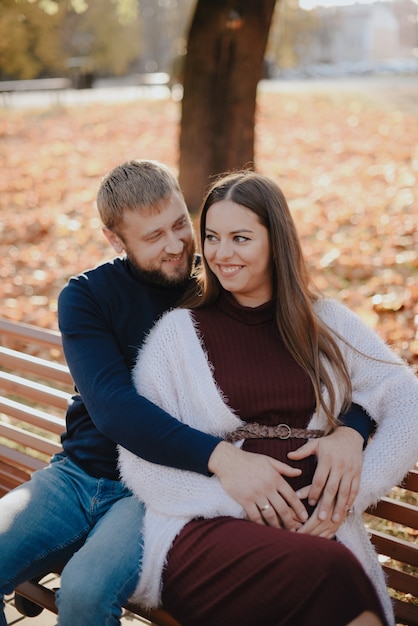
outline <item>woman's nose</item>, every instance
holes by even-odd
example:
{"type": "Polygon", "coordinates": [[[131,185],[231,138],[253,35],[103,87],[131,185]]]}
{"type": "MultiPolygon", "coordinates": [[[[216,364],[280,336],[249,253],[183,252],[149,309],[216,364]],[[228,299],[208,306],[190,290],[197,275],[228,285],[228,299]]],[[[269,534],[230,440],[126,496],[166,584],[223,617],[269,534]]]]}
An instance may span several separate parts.
{"type": "Polygon", "coordinates": [[[220,241],[218,248],[217,246],[216,254],[217,258],[221,259],[225,259],[230,258],[233,254],[233,250],[231,245],[230,242],[226,241],[220,241]]]}

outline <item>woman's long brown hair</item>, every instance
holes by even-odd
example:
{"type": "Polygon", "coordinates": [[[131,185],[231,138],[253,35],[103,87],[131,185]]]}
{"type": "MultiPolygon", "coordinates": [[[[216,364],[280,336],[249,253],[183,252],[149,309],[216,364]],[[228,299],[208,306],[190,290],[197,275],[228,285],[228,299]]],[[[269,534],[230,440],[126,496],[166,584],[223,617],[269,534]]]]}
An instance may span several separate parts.
{"type": "MultiPolygon", "coordinates": [[[[337,425],[334,417],[336,397],[333,383],[320,357],[322,355],[335,372],[337,383],[343,391],[344,402],[343,411],[347,409],[351,400],[351,382],[340,350],[333,336],[314,312],[313,304],[320,296],[307,270],[295,224],[283,193],[275,182],[264,176],[248,170],[223,175],[212,185],[202,203],[200,222],[200,243],[203,252],[206,233],[206,213],[214,203],[228,199],[253,211],[268,230],[271,241],[273,272],[273,296],[276,302],[276,322],[280,335],[290,353],[309,376],[314,388],[317,408],[322,407],[328,417],[328,431],[337,425]],[[323,393],[323,384],[328,391],[330,402],[326,404],[323,393]]],[[[198,292],[190,293],[182,302],[183,307],[196,308],[212,303],[217,299],[222,288],[218,280],[209,267],[203,255],[203,264],[197,276],[198,292]]]]}

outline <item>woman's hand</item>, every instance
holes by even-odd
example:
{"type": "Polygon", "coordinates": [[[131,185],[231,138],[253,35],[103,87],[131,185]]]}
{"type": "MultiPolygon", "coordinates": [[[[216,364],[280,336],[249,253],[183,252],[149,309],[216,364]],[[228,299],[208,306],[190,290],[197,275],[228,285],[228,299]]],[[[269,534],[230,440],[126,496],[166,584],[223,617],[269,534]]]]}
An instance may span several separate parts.
{"type": "Polygon", "coordinates": [[[210,457],[208,467],[219,479],[226,492],[243,507],[249,520],[261,524],[265,524],[276,527],[282,527],[288,530],[297,530],[308,517],[305,507],[295,492],[282,476],[292,477],[300,475],[301,471],[286,464],[264,455],[244,451],[226,442],[220,442],[210,457]]]}
{"type": "Polygon", "coordinates": [[[317,507],[304,525],[299,528],[296,531],[303,534],[309,534],[314,536],[318,536],[330,539],[334,537],[338,530],[338,529],[344,521],[349,512],[348,512],[337,521],[333,521],[329,518],[323,520],[318,518],[318,512],[320,509],[320,501],[317,507]]]}
{"type": "Polygon", "coordinates": [[[303,499],[307,496],[310,506],[316,506],[314,519],[306,524],[306,528],[312,529],[314,521],[318,524],[325,522],[340,525],[351,507],[358,493],[363,460],[363,437],[356,431],[350,427],[340,426],[332,434],[318,439],[312,440],[297,450],[289,453],[288,457],[293,460],[299,460],[313,454],[317,456],[318,462],[312,483],[309,487],[299,491],[298,495],[303,499]]]}

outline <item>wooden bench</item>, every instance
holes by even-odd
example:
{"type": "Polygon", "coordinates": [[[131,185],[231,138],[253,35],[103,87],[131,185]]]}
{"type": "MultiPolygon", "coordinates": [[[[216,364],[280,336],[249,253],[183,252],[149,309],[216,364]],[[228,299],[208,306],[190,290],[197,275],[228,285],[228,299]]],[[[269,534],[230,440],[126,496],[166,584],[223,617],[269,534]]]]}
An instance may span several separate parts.
{"type": "MultiPolygon", "coordinates": [[[[73,391],[73,383],[63,357],[59,333],[38,328],[30,325],[12,322],[0,318],[0,496],[28,479],[33,471],[46,465],[50,456],[60,450],[59,435],[65,429],[64,417],[67,401],[73,391]]],[[[416,541],[418,534],[418,468],[413,468],[401,488],[396,488],[364,517],[388,578],[388,585],[394,598],[396,616],[399,624],[410,626],[418,626],[418,546],[416,541]]],[[[54,593],[41,582],[27,581],[16,589],[17,606],[26,611],[33,605],[22,603],[23,598],[56,613],[54,593]]],[[[163,610],[147,611],[140,606],[126,605],[126,609],[160,626],[179,626],[175,619],[163,610]]]]}

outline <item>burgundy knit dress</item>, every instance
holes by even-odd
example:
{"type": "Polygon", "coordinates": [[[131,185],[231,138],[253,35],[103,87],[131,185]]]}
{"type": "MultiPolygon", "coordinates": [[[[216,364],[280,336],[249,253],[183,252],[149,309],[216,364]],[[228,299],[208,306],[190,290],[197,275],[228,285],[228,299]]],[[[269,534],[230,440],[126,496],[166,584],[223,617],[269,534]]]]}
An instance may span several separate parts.
{"type": "MultiPolygon", "coordinates": [[[[170,551],[163,577],[163,606],[185,626],[344,626],[365,610],[374,611],[386,623],[374,589],[359,563],[350,551],[336,541],[287,531],[228,517],[207,520],[199,519],[187,524],[176,539],[170,551]]],[[[215,305],[194,311],[194,316],[214,371],[214,376],[228,403],[241,419],[271,425],[285,423],[294,427],[306,428],[315,406],[313,387],[308,377],[289,354],[281,340],[274,321],[274,303],[270,302],[255,308],[242,307],[228,293],[224,293],[215,305]]],[[[295,490],[310,483],[315,467],[314,456],[299,462],[290,462],[286,454],[306,443],[299,439],[252,439],[244,442],[244,449],[266,454],[303,470],[302,477],[287,479],[295,490]]]]}

